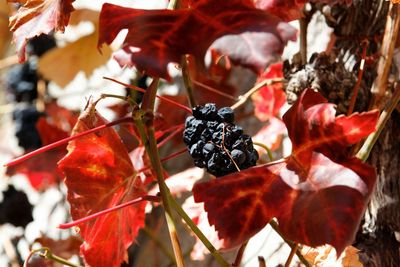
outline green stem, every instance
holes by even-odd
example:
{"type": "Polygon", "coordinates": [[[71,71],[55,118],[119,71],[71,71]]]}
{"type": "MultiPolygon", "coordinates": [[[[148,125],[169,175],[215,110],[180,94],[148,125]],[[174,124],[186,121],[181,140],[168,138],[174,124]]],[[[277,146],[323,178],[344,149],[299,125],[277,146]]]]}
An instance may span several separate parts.
{"type": "MultiPolygon", "coordinates": [[[[293,249],[297,244],[285,238],[283,234],[281,232],[277,223],[273,220],[272,219],[269,223],[270,225],[275,231],[287,244],[293,251],[293,249]]],[[[311,265],[304,257],[298,249],[296,249],[296,252],[295,252],[300,261],[307,267],[311,267],[311,265]]]]}
{"type": "Polygon", "coordinates": [[[377,125],[377,129],[374,133],[370,134],[366,140],[361,148],[355,156],[363,161],[367,160],[372,149],[378,139],[380,135],[391,115],[393,111],[399,102],[400,98],[400,82],[396,87],[394,94],[390,103],[387,107],[381,114],[378,121],[377,125]]]}
{"type": "MultiPolygon", "coordinates": [[[[159,187],[166,218],[168,228],[177,264],[178,267],[185,267],[181,248],[177,234],[175,223],[172,218],[172,213],[169,200],[169,190],[165,183],[163,175],[162,167],[157,147],[157,143],[155,137],[155,132],[154,127],[152,123],[146,123],[149,125],[147,129],[148,136],[147,138],[145,127],[142,120],[142,117],[138,118],[135,118],[136,124],[137,127],[150,160],[155,171],[159,187]]],[[[148,104],[154,107],[154,103],[152,103],[150,98],[148,104]]],[[[155,100],[155,93],[154,98],[155,100]]]]}
{"type": "Polygon", "coordinates": [[[176,261],[174,256],[171,252],[165,245],[164,243],[160,241],[158,237],[147,227],[145,226],[146,227],[142,228],[143,231],[163,252],[173,263],[175,265],[176,265],[176,261]]]}
{"type": "Polygon", "coordinates": [[[168,5],[168,9],[172,10],[177,9],[180,7],[180,0],[170,0],[168,5]]]}
{"type": "Polygon", "coordinates": [[[187,91],[189,102],[192,108],[196,106],[196,103],[193,91],[193,84],[191,79],[190,74],[188,67],[188,56],[183,54],[181,62],[182,71],[182,75],[185,87],[187,91]]]}
{"type": "Polygon", "coordinates": [[[115,98],[125,101],[127,101],[129,97],[119,95],[111,94],[101,94],[100,98],[102,99],[105,98],[115,98]]]}
{"type": "Polygon", "coordinates": [[[50,249],[51,248],[45,247],[43,247],[38,249],[32,250],[27,258],[24,263],[24,267],[28,267],[28,263],[30,259],[34,254],[39,253],[39,256],[43,257],[43,258],[57,262],[67,266],[74,267],[82,267],[82,266],[74,264],[58,256],[53,254],[50,249]]]}
{"type": "Polygon", "coordinates": [[[219,264],[224,267],[230,267],[231,265],[226,261],[212,244],[197,226],[186,213],[183,209],[170,194],[169,196],[170,202],[172,207],[180,216],[186,223],[191,229],[194,233],[202,242],[219,264]]]}
{"type": "Polygon", "coordinates": [[[253,144],[261,147],[266,150],[267,153],[270,160],[270,161],[274,161],[274,159],[271,149],[268,148],[265,144],[257,142],[253,142],[253,144]]]}

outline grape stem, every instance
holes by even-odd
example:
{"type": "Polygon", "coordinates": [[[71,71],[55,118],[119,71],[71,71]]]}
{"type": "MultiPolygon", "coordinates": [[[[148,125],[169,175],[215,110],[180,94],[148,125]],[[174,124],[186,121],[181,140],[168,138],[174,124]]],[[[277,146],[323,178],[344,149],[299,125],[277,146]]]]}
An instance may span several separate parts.
{"type": "Polygon", "coordinates": [[[52,260],[56,262],[60,263],[67,266],[74,267],[82,267],[82,266],[74,264],[56,255],[51,252],[50,248],[46,247],[43,247],[38,249],[32,250],[26,259],[24,263],[23,267],[28,267],[28,263],[32,256],[38,253],[38,255],[46,259],[52,260]]]}
{"type": "Polygon", "coordinates": [[[283,78],[273,78],[271,79],[266,79],[257,84],[248,91],[243,95],[239,96],[239,100],[233,105],[231,107],[233,110],[237,109],[246,103],[247,100],[255,93],[263,87],[278,83],[284,83],[286,80],[283,78]]]}

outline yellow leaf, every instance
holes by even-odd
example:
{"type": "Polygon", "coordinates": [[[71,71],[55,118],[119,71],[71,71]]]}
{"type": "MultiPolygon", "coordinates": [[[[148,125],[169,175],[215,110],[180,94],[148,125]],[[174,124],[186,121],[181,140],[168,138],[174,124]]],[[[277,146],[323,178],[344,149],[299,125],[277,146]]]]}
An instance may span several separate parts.
{"type": "Polygon", "coordinates": [[[61,87],[64,87],[82,70],[88,78],[96,68],[106,63],[109,59],[111,55],[111,49],[107,47],[108,48],[102,50],[102,54],[101,55],[97,49],[98,32],[93,33],[83,37],[61,48],[57,48],[50,51],[44,55],[39,59],[38,70],[45,78],[56,83],[61,87]]]}
{"type": "Polygon", "coordinates": [[[72,13],[69,21],[69,25],[76,25],[80,23],[82,21],[89,21],[96,25],[98,24],[99,20],[99,13],[100,12],[89,9],[77,9],[72,13]]]}
{"type": "Polygon", "coordinates": [[[10,43],[11,34],[8,26],[8,22],[9,10],[8,5],[6,1],[0,1],[0,58],[2,58],[4,54],[10,43]]]}

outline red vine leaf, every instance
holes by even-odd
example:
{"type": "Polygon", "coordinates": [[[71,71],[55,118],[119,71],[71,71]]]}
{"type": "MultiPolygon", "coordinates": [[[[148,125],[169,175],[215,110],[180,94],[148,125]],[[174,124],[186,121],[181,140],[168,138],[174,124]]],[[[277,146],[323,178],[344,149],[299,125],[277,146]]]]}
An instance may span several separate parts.
{"type": "MultiPolygon", "coordinates": [[[[262,87],[259,91],[252,95],[253,103],[255,107],[255,114],[258,119],[262,121],[266,121],[269,119],[278,115],[281,107],[285,104],[286,100],[286,96],[284,92],[282,83],[278,83],[262,87]]],[[[266,71],[258,78],[256,83],[259,83],[265,80],[276,78],[283,78],[283,72],[282,70],[283,66],[282,62],[270,65],[266,71]]]]}
{"type": "MultiPolygon", "coordinates": [[[[168,63],[181,61],[181,55],[190,54],[195,56],[200,65],[204,67],[204,57],[208,48],[218,38],[228,34],[238,34],[246,32],[266,34],[269,38],[270,50],[262,46],[262,54],[252,54],[249,62],[249,55],[244,55],[235,58],[235,62],[249,65],[261,73],[258,58],[271,57],[281,53],[289,34],[282,28],[290,28],[292,33],[295,33],[292,27],[282,22],[276,17],[254,7],[253,3],[249,0],[218,1],[218,3],[213,0],[202,0],[195,3],[190,9],[174,10],[144,10],[127,8],[105,3],[100,13],[100,27],[99,46],[105,43],[110,44],[122,29],[128,29],[128,33],[125,39],[121,50],[114,56],[121,66],[135,66],[140,70],[146,71],[149,75],[163,78],[170,79],[167,69],[168,63]],[[194,35],[193,29],[198,29],[194,35]]],[[[251,43],[253,47],[261,41],[267,41],[258,39],[251,43]]]]}
{"type": "MultiPolygon", "coordinates": [[[[59,163],[59,167],[66,176],[65,180],[68,190],[68,200],[71,206],[71,213],[73,220],[76,220],[134,199],[143,195],[141,188],[142,184],[140,179],[136,179],[136,173],[133,167],[127,151],[114,129],[108,128],[99,132],[85,136],[70,142],[68,146],[68,154],[59,163]]],[[[144,210],[146,203],[140,203],[115,212],[109,213],[80,225],[79,232],[85,242],[80,249],[81,253],[85,260],[87,266],[119,266],[127,257],[127,248],[135,239],[139,230],[144,224],[144,210]]],[[[76,134],[107,123],[95,110],[91,104],[80,117],[72,133],[76,134]]]]}
{"type": "Polygon", "coordinates": [[[54,30],[64,32],[65,26],[67,26],[70,17],[70,13],[74,11],[72,4],[75,0],[8,0],[8,2],[13,2],[21,4],[23,6],[19,8],[16,14],[10,18],[10,28],[14,33],[13,39],[16,44],[18,54],[20,61],[25,61],[25,47],[27,40],[32,38],[41,34],[48,34],[54,30]]]}
{"type": "Polygon", "coordinates": [[[210,223],[215,226],[220,238],[224,239],[226,248],[241,244],[259,231],[274,217],[278,219],[280,228],[285,237],[296,242],[312,246],[331,244],[339,254],[354,240],[355,234],[376,180],[376,174],[374,168],[356,158],[345,156],[338,158],[330,152],[334,143],[336,152],[345,150],[349,145],[359,141],[373,131],[378,117],[378,111],[372,111],[347,117],[342,116],[335,118],[334,113],[330,112],[331,105],[326,103],[320,95],[307,89],[283,118],[289,130],[289,135],[294,143],[292,155],[283,160],[255,167],[211,181],[195,185],[193,191],[196,202],[204,202],[210,223]],[[330,111],[318,115],[314,110],[330,111]]]}

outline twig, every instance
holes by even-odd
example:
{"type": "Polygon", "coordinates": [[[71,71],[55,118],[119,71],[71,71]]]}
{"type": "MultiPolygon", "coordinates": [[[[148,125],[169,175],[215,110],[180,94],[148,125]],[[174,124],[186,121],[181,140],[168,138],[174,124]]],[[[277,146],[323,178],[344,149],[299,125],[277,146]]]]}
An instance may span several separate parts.
{"type": "Polygon", "coordinates": [[[168,5],[168,9],[172,10],[177,9],[180,7],[180,0],[170,0],[168,5]]]}
{"type": "Polygon", "coordinates": [[[390,103],[387,107],[381,114],[378,120],[377,125],[377,129],[374,133],[370,134],[366,140],[361,148],[356,155],[356,157],[360,158],[361,160],[366,161],[367,160],[372,149],[377,140],[378,140],[379,136],[384,128],[393,111],[399,102],[400,98],[400,83],[398,83],[395,90],[390,103]]]}
{"type": "Polygon", "coordinates": [[[267,267],[264,257],[260,256],[258,256],[259,266],[260,267],[267,267]]]}
{"type": "MultiPolygon", "coordinates": [[[[156,95],[155,97],[159,99],[161,101],[167,102],[176,106],[177,107],[182,109],[189,113],[192,113],[192,110],[184,105],[181,104],[165,97],[156,95]]],[[[119,84],[125,87],[144,93],[146,93],[147,90],[145,90],[139,87],[129,84],[124,83],[119,81],[112,78],[107,77],[103,77],[103,79],[109,80],[119,84]]],[[[143,100],[144,102],[144,99],[143,100]]]]}
{"type": "MultiPolygon", "coordinates": [[[[155,136],[155,131],[154,126],[152,122],[146,122],[147,128],[147,134],[142,118],[136,118],[135,121],[143,143],[144,144],[149,158],[156,173],[156,177],[158,183],[166,218],[168,229],[176,261],[178,267],[183,267],[185,266],[179,239],[177,235],[176,227],[172,217],[172,211],[170,206],[169,191],[168,187],[165,183],[163,171],[160,159],[155,136]]],[[[154,108],[155,93],[151,93],[151,90],[147,91],[153,95],[153,99],[149,98],[147,104],[146,108],[150,107],[154,108]]]]}
{"type": "Polygon", "coordinates": [[[291,249],[291,251],[285,264],[285,267],[290,267],[290,265],[296,252],[297,252],[299,245],[296,243],[291,249]]]}
{"type": "Polygon", "coordinates": [[[248,241],[247,241],[243,243],[240,247],[236,256],[234,263],[233,262],[232,267],[240,267],[241,263],[243,258],[244,252],[248,244],[248,241]]]}
{"type": "Polygon", "coordinates": [[[303,67],[307,62],[307,31],[309,20],[309,19],[305,17],[306,18],[301,18],[299,19],[300,29],[300,50],[301,60],[303,67]]]}
{"type": "Polygon", "coordinates": [[[175,210],[191,229],[195,235],[199,238],[212,255],[222,267],[229,267],[231,266],[221,255],[207,238],[201,231],[197,226],[186,213],[183,209],[170,194],[169,197],[171,201],[171,205],[174,210],[175,210]]]}
{"type": "Polygon", "coordinates": [[[239,96],[239,100],[233,105],[231,107],[232,109],[236,109],[243,105],[253,94],[262,88],[262,87],[271,85],[277,83],[282,83],[286,81],[284,78],[274,78],[272,79],[268,79],[264,80],[257,84],[248,91],[243,95],[239,96]]]}
{"type": "Polygon", "coordinates": [[[386,25],[380,53],[381,56],[378,63],[377,76],[374,81],[371,91],[373,95],[370,107],[372,109],[377,108],[381,109],[383,105],[382,101],[386,91],[387,87],[388,79],[396,42],[400,26],[400,9],[398,4],[394,4],[390,2],[389,10],[388,11],[386,25]]]}
{"type": "Polygon", "coordinates": [[[182,75],[184,83],[187,93],[189,101],[191,107],[195,107],[196,105],[196,103],[193,90],[193,84],[191,79],[190,72],[188,68],[188,55],[183,55],[182,58],[181,63],[182,71],[182,75]]]}
{"type": "MultiPolygon", "coordinates": [[[[297,244],[285,238],[281,232],[277,223],[273,220],[272,219],[269,223],[270,225],[280,237],[284,240],[287,245],[293,249],[297,244]]],[[[311,265],[304,257],[299,250],[296,249],[295,253],[301,262],[307,267],[311,267],[311,265]]]]}
{"type": "Polygon", "coordinates": [[[267,153],[270,160],[270,161],[274,161],[274,159],[271,149],[269,148],[265,145],[261,143],[257,142],[253,142],[253,144],[261,147],[266,150],[267,153]]]}
{"type": "Polygon", "coordinates": [[[82,267],[82,266],[74,264],[56,255],[51,252],[50,248],[46,247],[43,247],[38,249],[32,250],[26,259],[24,263],[23,267],[28,267],[28,263],[31,257],[36,254],[39,253],[38,255],[46,259],[52,260],[59,263],[72,267],[82,267]]]}
{"type": "Polygon", "coordinates": [[[361,83],[364,71],[365,61],[367,50],[369,44],[368,40],[367,40],[362,43],[362,55],[359,68],[356,84],[354,86],[351,99],[350,102],[347,113],[348,116],[352,114],[354,109],[359,90],[361,83]]]}

